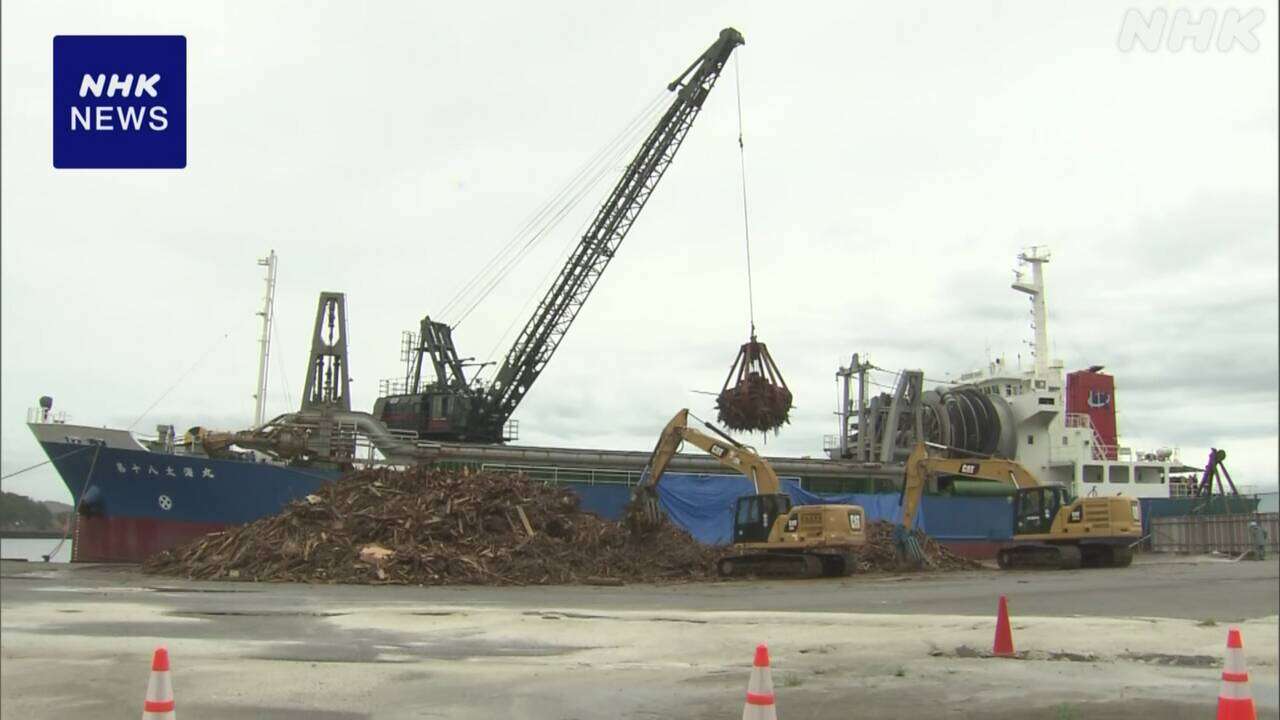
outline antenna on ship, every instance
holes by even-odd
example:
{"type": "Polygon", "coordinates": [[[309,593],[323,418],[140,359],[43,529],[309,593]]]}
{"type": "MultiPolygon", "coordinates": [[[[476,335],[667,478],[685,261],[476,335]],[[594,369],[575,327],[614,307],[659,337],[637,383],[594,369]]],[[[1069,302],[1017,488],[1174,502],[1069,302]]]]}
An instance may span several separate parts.
{"type": "Polygon", "coordinates": [[[268,256],[257,261],[257,265],[266,267],[266,285],[263,309],[256,314],[262,318],[262,332],[259,339],[260,351],[256,390],[254,397],[255,405],[253,427],[258,428],[263,424],[264,418],[269,365],[268,361],[270,348],[271,328],[273,320],[274,293],[276,280],[277,255],[272,249],[268,256]]]}
{"type": "Polygon", "coordinates": [[[1036,374],[1042,374],[1048,372],[1049,360],[1049,353],[1047,331],[1047,310],[1042,265],[1050,260],[1050,254],[1046,246],[1031,246],[1017,256],[1021,266],[1030,265],[1031,271],[1031,280],[1028,284],[1021,272],[1017,272],[1017,278],[1011,287],[1015,290],[1028,294],[1032,303],[1033,326],[1035,339],[1033,348],[1036,374]]]}

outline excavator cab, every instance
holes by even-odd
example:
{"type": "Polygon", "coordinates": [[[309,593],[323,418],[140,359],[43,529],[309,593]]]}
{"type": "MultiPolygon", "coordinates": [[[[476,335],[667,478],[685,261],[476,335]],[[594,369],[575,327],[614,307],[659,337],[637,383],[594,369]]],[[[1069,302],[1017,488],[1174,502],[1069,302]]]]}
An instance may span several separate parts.
{"type": "Polygon", "coordinates": [[[766,542],[777,518],[790,512],[792,505],[790,497],[785,494],[757,494],[739,497],[734,516],[733,543],[766,542]]]}
{"type": "Polygon", "coordinates": [[[1065,487],[1054,485],[1017,489],[1014,501],[1014,535],[1037,534],[1049,533],[1061,508],[1071,504],[1072,500],[1065,487]]]}

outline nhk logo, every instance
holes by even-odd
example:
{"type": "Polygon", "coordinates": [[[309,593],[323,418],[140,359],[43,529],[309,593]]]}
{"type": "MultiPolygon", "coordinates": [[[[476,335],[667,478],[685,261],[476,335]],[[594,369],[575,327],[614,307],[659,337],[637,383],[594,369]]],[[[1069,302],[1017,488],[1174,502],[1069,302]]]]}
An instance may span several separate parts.
{"type": "Polygon", "coordinates": [[[59,168],[184,168],[186,164],[186,41],[184,36],[58,36],[54,38],[54,167],[59,168]]]}
{"type": "MultiPolygon", "coordinates": [[[[87,104],[79,107],[72,106],[72,130],[91,130],[110,131],[114,129],[126,130],[140,130],[146,117],[149,130],[164,131],[168,128],[167,109],[162,105],[131,107],[87,104]]],[[[106,74],[99,73],[95,76],[84,74],[79,93],[80,98],[88,96],[99,98],[104,96],[104,85],[106,89],[105,97],[129,97],[131,88],[135,89],[132,97],[141,97],[145,94],[152,98],[159,97],[155,87],[161,78],[160,73],[138,76],[136,86],[134,74],[127,74],[122,78],[117,74],[112,74],[108,86],[106,74]]]]}

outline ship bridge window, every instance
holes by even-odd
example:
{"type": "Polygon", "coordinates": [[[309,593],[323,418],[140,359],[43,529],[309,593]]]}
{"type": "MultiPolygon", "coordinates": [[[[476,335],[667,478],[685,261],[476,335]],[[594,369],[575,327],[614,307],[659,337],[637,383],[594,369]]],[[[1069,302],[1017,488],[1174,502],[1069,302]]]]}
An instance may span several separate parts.
{"type": "Polygon", "coordinates": [[[1053,397],[1042,397],[1037,400],[1040,405],[1054,405],[1055,401],[1053,397]]]}
{"type": "Polygon", "coordinates": [[[1012,386],[1006,384],[1004,387],[1006,397],[1010,397],[1013,393],[1012,386]]]}
{"type": "Polygon", "coordinates": [[[1117,465],[1109,467],[1109,475],[1108,479],[1110,483],[1117,484],[1126,484],[1130,482],[1131,476],[1131,468],[1127,466],[1121,466],[1117,465]]]}
{"type": "Polygon", "coordinates": [[[1045,388],[1046,384],[1044,380],[1035,380],[1035,386],[1037,389],[1041,389],[1045,388]]]}
{"type": "Polygon", "coordinates": [[[1164,474],[1162,468],[1158,467],[1138,467],[1136,470],[1136,483],[1143,484],[1164,484],[1164,474]]]}
{"type": "Polygon", "coordinates": [[[1099,465],[1084,465],[1082,469],[1082,480],[1086,483],[1099,483],[1103,482],[1104,471],[1104,467],[1099,465]]]}

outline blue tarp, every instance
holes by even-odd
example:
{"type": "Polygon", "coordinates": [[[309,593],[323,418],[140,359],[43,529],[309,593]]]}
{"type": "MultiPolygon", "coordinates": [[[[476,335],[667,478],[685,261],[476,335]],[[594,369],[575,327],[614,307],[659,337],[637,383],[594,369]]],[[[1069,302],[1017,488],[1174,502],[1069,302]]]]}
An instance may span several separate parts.
{"type": "Polygon", "coordinates": [[[621,519],[623,512],[631,497],[632,488],[628,486],[619,484],[606,484],[592,485],[581,483],[566,483],[581,499],[580,505],[581,509],[594,513],[606,519],[616,521],[621,519]]]}
{"type": "MultiPolygon", "coordinates": [[[[755,492],[752,483],[741,476],[666,473],[657,488],[661,505],[673,522],[687,530],[699,541],[710,544],[725,544],[731,541],[732,518],[737,498],[755,492]]],[[[1011,508],[1009,498],[949,497],[926,496],[922,501],[916,526],[937,539],[972,540],[1004,540],[1010,538],[1011,508]]],[[[899,521],[901,517],[898,494],[869,494],[819,495],[803,490],[794,478],[783,478],[783,487],[795,504],[853,504],[863,507],[869,520],[899,521]]]]}

